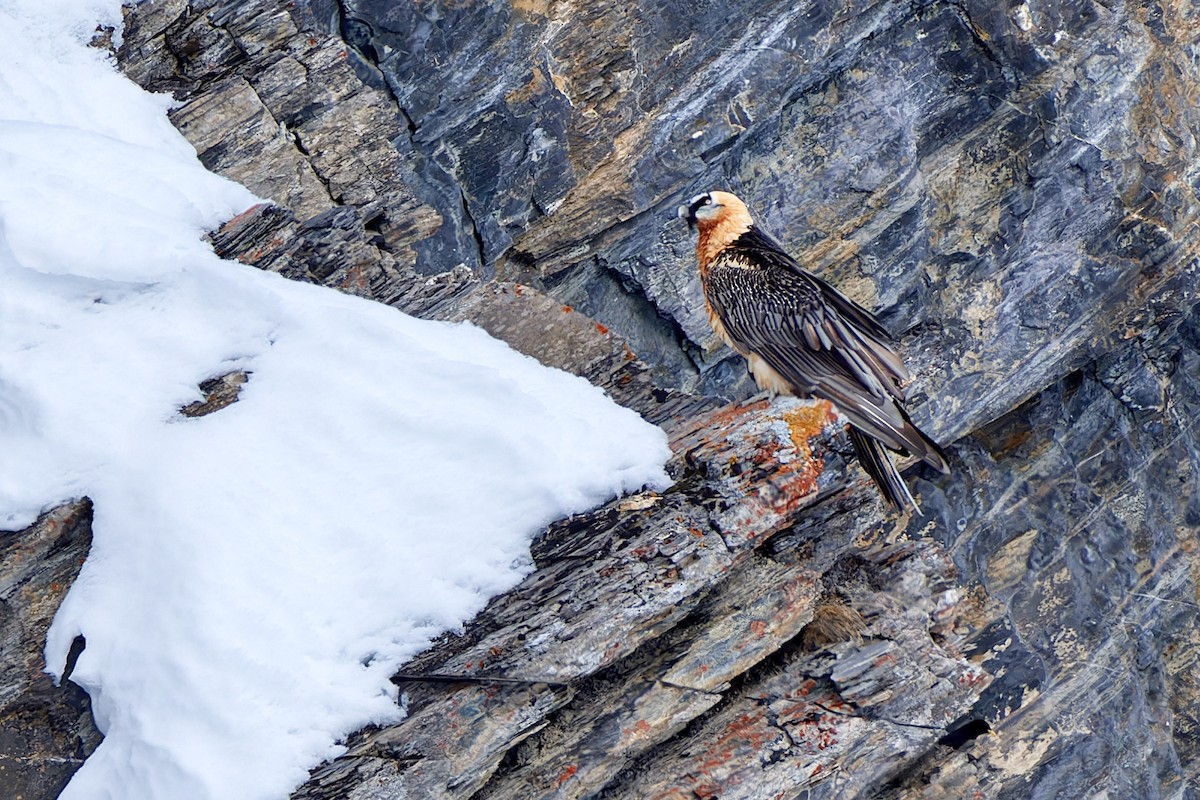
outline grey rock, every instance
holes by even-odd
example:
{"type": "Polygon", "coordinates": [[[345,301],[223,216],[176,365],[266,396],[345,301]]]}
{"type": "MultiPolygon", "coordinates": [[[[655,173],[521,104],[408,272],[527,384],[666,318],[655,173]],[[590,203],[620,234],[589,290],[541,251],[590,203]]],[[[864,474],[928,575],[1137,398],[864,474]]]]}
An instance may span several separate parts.
{"type": "MultiPolygon", "coordinates": [[[[449,635],[409,665],[402,683],[410,714],[403,723],[356,737],[345,757],[317,770],[296,798],[363,797],[589,797],[605,786],[633,797],[655,796],[641,784],[645,773],[674,786],[680,765],[708,780],[733,780],[753,791],[866,758],[895,725],[881,719],[865,725],[862,711],[839,698],[829,675],[853,647],[815,658],[797,644],[819,598],[833,589],[823,579],[832,570],[848,590],[868,570],[843,558],[848,531],[796,559],[796,551],[764,557],[759,548],[813,502],[841,489],[839,457],[827,447],[836,425],[827,404],[790,400],[769,409],[761,402],[714,410],[677,433],[673,441],[680,481],[665,495],[628,498],[552,526],[532,547],[538,569],[512,591],[496,599],[462,636],[449,635]],[[872,735],[844,740],[845,748],[786,744],[787,733],[760,710],[770,702],[790,708],[803,701],[812,715],[837,717],[819,724],[840,732],[845,715],[852,731],[872,735]],[[464,676],[460,686],[412,680],[421,673],[464,676]],[[680,757],[697,739],[713,741],[711,752],[680,757]],[[526,681],[526,686],[487,685],[491,674],[526,681]],[[812,690],[811,702],[794,696],[797,683],[812,690]],[[760,757],[780,765],[762,774],[760,757]],[[762,719],[748,724],[746,704],[762,719]]],[[[954,607],[946,572],[954,568],[939,544],[928,540],[918,546],[884,544],[865,551],[859,558],[890,565],[854,598],[870,619],[862,636],[896,639],[897,658],[924,693],[892,700],[879,696],[856,698],[862,707],[917,722],[903,731],[928,744],[967,709],[990,679],[949,647],[953,635],[931,636],[954,607]]],[[[897,671],[881,661],[870,671],[873,682],[893,680],[897,671]]]]}
{"type": "Polygon", "coordinates": [[[198,387],[203,395],[203,400],[193,402],[179,409],[179,413],[187,417],[196,417],[205,416],[227,407],[239,399],[241,388],[248,380],[252,372],[238,370],[205,380],[198,387]]]}
{"type": "MultiPolygon", "coordinates": [[[[68,682],[56,687],[45,670],[43,651],[47,629],[90,549],[92,505],[86,498],[49,511],[25,530],[0,532],[0,783],[7,798],[55,798],[88,755],[98,746],[101,738],[91,718],[89,697],[80,687],[68,682]]],[[[81,637],[72,651],[72,663],[83,643],[81,637]]]]}
{"type": "Polygon", "coordinates": [[[396,4],[365,0],[160,2],[130,8],[119,63],[137,81],[181,99],[174,118],[212,168],[239,177],[278,205],[256,207],[212,235],[217,252],[289,276],[368,296],[426,318],[472,321],[546,363],[585,376],[671,432],[676,488],[662,496],[634,496],[551,526],[534,542],[535,573],[403,669],[409,717],[397,726],[352,735],[345,758],[317,767],[296,798],[696,797],[1194,797],[1200,776],[1196,537],[1200,524],[1198,241],[1200,209],[1195,13],[1183,2],[981,2],[555,3],[396,4]],[[913,418],[949,447],[954,473],[908,472],[925,517],[891,518],[843,454],[847,445],[822,403],[738,403],[753,391],[740,358],[718,346],[703,317],[689,234],[672,209],[697,190],[733,188],[802,262],[881,315],[913,367],[913,418]],[[828,608],[846,609],[844,640],[817,633],[828,608]]]}
{"type": "Polygon", "coordinates": [[[1200,317],[1194,308],[1186,317],[1172,319],[1053,386],[1004,418],[965,439],[957,449],[963,462],[958,476],[941,489],[947,506],[929,532],[951,548],[966,585],[976,594],[979,610],[962,621],[974,629],[963,649],[989,673],[1002,676],[983,692],[972,713],[999,734],[975,740],[959,751],[941,751],[889,797],[952,797],[974,787],[986,797],[1027,798],[1031,785],[1046,796],[1079,796],[1102,793],[1125,797],[1186,797],[1197,783],[1196,713],[1197,623],[1194,542],[1200,519],[1196,491],[1197,439],[1177,416],[1200,401],[1195,333],[1200,317]],[[1147,397],[1146,381],[1154,380],[1164,404],[1153,411],[1129,394],[1147,397]]]}

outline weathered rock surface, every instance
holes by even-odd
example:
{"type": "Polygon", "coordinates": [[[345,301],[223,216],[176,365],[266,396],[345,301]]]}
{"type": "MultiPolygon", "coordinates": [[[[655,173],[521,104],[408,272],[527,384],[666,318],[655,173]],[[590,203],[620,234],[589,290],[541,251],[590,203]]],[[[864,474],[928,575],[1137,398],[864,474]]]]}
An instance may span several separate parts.
{"type": "Polygon", "coordinates": [[[181,100],[172,117],[209,167],[240,180],[276,204],[253,208],[212,236],[217,252],[257,266],[377,299],[426,318],[473,321],[544,362],[582,374],[671,432],[677,485],[662,496],[635,496],[552,526],[534,543],[535,572],[461,631],[444,637],[397,677],[411,714],[399,725],[352,736],[346,757],[318,768],[296,798],[860,798],[1193,797],[1200,793],[1200,554],[1200,310],[1199,14],[1187,2],[867,2],[595,3],[161,0],[131,8],[119,61],[132,78],[181,100]],[[672,208],[696,190],[735,189],[802,261],[874,309],[897,334],[918,378],[910,392],[915,420],[949,446],[953,475],[909,474],[925,517],[890,518],[845,451],[826,405],[799,402],[723,404],[751,393],[742,361],[717,345],[704,320],[687,232],[672,208]]]}
{"type": "Polygon", "coordinates": [[[92,721],[88,695],[69,681],[56,688],[44,670],[43,648],[46,632],[62,600],[77,575],[90,548],[92,504],[86,499],[47,512],[26,530],[0,533],[0,784],[5,798],[54,798],[101,740],[92,721]]]}
{"type": "MultiPolygon", "coordinates": [[[[855,525],[830,538],[797,533],[788,551],[762,553],[762,545],[815,500],[838,490],[843,465],[827,439],[837,422],[826,403],[783,400],[769,410],[763,401],[710,412],[674,438],[680,482],[664,496],[633,497],[551,527],[533,546],[538,570],[474,621],[463,636],[451,636],[409,666],[416,675],[499,676],[523,685],[400,681],[411,714],[403,724],[360,736],[345,757],[318,771],[296,797],[587,797],[606,786],[618,796],[649,797],[737,784],[746,797],[768,796],[777,786],[821,785],[826,775],[868,762],[879,744],[910,750],[911,762],[965,712],[991,679],[958,651],[958,636],[944,626],[957,601],[952,564],[937,542],[864,542],[852,549],[855,525]],[[860,643],[842,643],[815,656],[799,646],[819,600],[844,596],[865,619],[860,643]]],[[[866,786],[896,765],[878,760],[854,779],[866,786]]]]}

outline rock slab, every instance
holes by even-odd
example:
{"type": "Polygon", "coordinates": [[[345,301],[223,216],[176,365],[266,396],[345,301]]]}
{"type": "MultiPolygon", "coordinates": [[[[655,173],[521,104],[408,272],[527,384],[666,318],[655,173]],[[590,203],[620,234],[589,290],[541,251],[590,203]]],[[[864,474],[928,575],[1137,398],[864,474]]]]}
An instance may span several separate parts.
{"type": "Polygon", "coordinates": [[[1198,82],[1200,17],[1187,2],[899,2],[580,3],[576,0],[400,4],[375,0],[160,0],[130,8],[118,61],[132,78],[181,101],[172,116],[206,163],[271,199],[212,235],[217,252],[273,271],[373,298],[426,318],[474,321],[528,354],[587,377],[670,432],[677,485],[663,496],[631,496],[550,527],[534,543],[535,573],[456,634],[445,636],[396,676],[411,715],[397,726],[353,735],[344,758],[316,768],[297,798],[592,798],[801,797],[913,799],[1064,797],[1186,798],[1200,795],[1200,639],[1197,635],[1200,442],[1193,419],[1200,400],[1198,82]],[[700,301],[688,233],[672,210],[692,193],[732,187],[804,264],[880,314],[918,375],[909,393],[915,420],[949,447],[954,474],[908,473],[925,517],[889,517],[852,463],[830,410],[820,404],[749,402],[744,364],[711,337],[700,301]]]}

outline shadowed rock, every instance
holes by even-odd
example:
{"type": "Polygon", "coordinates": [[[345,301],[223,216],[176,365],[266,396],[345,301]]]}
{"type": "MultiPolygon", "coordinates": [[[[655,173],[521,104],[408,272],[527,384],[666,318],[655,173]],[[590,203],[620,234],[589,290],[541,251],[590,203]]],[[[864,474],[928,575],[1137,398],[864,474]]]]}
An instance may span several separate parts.
{"type": "Polygon", "coordinates": [[[407,720],[351,736],[345,757],[317,768],[296,798],[735,798],[1188,797],[1200,773],[1196,531],[1200,528],[1200,351],[1196,52],[1200,25],[1186,3],[975,2],[557,3],[229,2],[163,0],[130,8],[119,63],[135,80],[181,100],[172,117],[209,167],[241,180],[277,205],[254,207],[212,235],[222,256],[372,298],[425,318],[474,321],[523,352],[586,377],[670,431],[676,487],[660,496],[638,495],[550,526],[533,544],[534,573],[402,669],[407,720]],[[879,506],[825,403],[741,403],[752,391],[741,360],[715,342],[704,315],[687,227],[670,216],[680,200],[706,188],[733,188],[800,261],[882,316],[918,376],[909,392],[915,422],[949,447],[953,474],[907,474],[926,516],[896,519],[879,506]]]}

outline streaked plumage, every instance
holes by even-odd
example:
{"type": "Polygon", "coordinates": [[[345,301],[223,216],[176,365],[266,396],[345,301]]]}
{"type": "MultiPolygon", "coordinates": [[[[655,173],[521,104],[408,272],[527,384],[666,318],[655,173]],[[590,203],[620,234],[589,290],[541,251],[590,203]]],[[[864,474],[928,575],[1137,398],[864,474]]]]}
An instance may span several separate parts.
{"type": "Polygon", "coordinates": [[[892,338],[872,314],[814,275],[809,274],[769,236],[757,228],[743,202],[731,193],[715,191],[695,196],[678,214],[698,229],[697,258],[710,321],[717,335],[745,358],[759,387],[772,392],[825,399],[833,403],[850,422],[850,435],[860,461],[893,507],[918,507],[884,448],[915,455],[944,473],[949,471],[942,449],[912,423],[903,407],[909,373],[890,345],[892,338]]]}

